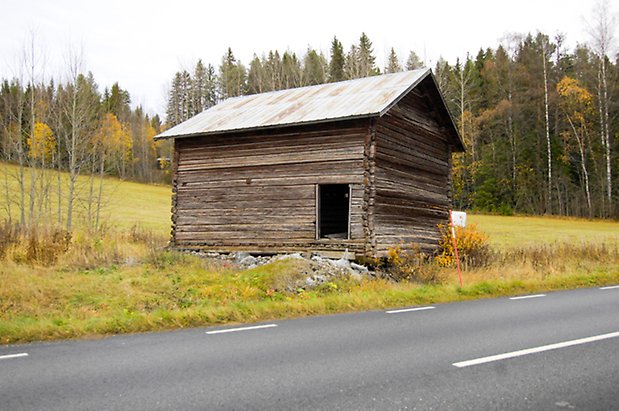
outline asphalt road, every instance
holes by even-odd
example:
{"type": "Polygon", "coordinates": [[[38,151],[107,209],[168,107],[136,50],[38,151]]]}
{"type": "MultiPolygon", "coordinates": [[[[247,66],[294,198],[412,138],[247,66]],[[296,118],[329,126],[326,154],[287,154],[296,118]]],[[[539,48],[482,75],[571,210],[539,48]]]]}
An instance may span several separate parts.
{"type": "Polygon", "coordinates": [[[6,346],[0,347],[0,409],[83,410],[125,409],[136,410],[177,409],[420,409],[448,410],[523,409],[545,410],[560,409],[619,410],[619,287],[558,292],[532,298],[514,299],[505,298],[439,305],[411,311],[389,312],[384,311],[328,316],[250,325],[257,328],[228,332],[232,327],[184,330],[171,332],[119,336],[93,341],[73,341],[6,346]]]}

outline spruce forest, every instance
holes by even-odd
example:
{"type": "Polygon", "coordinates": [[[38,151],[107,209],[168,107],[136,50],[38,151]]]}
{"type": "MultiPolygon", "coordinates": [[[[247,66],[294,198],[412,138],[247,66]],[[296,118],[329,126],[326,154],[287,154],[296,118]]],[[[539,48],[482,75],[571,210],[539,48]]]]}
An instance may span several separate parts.
{"type": "MultiPolygon", "coordinates": [[[[455,208],[505,214],[515,213],[610,218],[619,218],[619,105],[615,99],[619,88],[619,61],[611,50],[613,28],[600,19],[592,29],[591,40],[568,50],[562,35],[550,36],[543,33],[506,36],[496,48],[480,49],[477,54],[451,62],[441,59],[431,67],[467,148],[467,153],[454,155],[453,191],[455,208]]],[[[45,221],[71,228],[75,208],[87,209],[89,221],[95,221],[102,203],[101,182],[106,175],[155,184],[169,182],[170,142],[154,142],[153,138],[158,132],[181,122],[230,97],[357,78],[420,68],[425,64],[415,51],[399,57],[392,47],[384,67],[378,67],[371,40],[363,33],[356,44],[346,47],[334,36],[327,54],[309,47],[302,57],[293,52],[272,50],[255,55],[245,66],[229,48],[218,63],[198,61],[190,70],[180,70],[171,78],[165,122],[137,107],[132,109],[130,93],[116,84],[101,91],[92,74],[80,72],[78,63],[70,67],[71,77],[62,81],[38,82],[34,70],[20,78],[2,79],[0,90],[0,161],[15,165],[0,174],[1,204],[10,220],[24,226],[35,226],[45,221]],[[76,186],[79,175],[91,175],[89,187],[76,186]],[[9,182],[18,181],[19,192],[9,192],[9,182]],[[66,171],[69,179],[61,181],[58,171],[66,171]]]]}
{"type": "MultiPolygon", "coordinates": [[[[467,148],[467,153],[454,155],[454,208],[506,214],[519,213],[539,215],[543,214],[586,217],[618,217],[619,137],[619,106],[614,99],[619,86],[619,60],[608,58],[608,36],[591,45],[580,44],[573,50],[566,49],[563,37],[538,34],[511,35],[494,49],[479,50],[477,55],[453,62],[439,60],[432,69],[467,148]]],[[[228,49],[218,67],[198,61],[193,71],[181,70],[174,75],[169,95],[166,124],[170,126],[180,123],[225,98],[421,68],[425,65],[413,50],[403,61],[392,48],[384,69],[377,68],[371,40],[364,34],[347,52],[335,36],[332,40],[329,57],[311,48],[300,59],[295,53],[274,51],[254,56],[247,67],[228,49]]]]}

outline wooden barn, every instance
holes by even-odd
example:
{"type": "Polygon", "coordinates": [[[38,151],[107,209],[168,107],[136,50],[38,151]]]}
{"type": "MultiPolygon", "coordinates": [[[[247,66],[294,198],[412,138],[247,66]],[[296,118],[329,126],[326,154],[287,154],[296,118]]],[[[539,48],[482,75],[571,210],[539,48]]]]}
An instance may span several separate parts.
{"type": "Polygon", "coordinates": [[[221,252],[244,251],[261,254],[306,251],[322,252],[327,255],[348,250],[351,256],[383,256],[390,246],[417,244],[426,249],[436,248],[438,236],[437,224],[447,222],[451,199],[451,153],[465,149],[430,69],[423,69],[354,80],[231,98],[158,135],[157,139],[174,138],[172,220],[172,246],[183,249],[197,249],[221,252]]]}

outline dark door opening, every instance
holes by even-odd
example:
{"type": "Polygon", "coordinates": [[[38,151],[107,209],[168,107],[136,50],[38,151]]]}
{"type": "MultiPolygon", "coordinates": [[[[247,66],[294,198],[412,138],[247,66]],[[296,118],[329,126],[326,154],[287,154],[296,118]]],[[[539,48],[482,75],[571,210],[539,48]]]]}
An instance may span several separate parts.
{"type": "Polygon", "coordinates": [[[317,238],[321,239],[325,238],[330,239],[349,239],[350,191],[350,186],[347,184],[328,184],[317,186],[317,204],[318,208],[317,217],[317,238]]]}

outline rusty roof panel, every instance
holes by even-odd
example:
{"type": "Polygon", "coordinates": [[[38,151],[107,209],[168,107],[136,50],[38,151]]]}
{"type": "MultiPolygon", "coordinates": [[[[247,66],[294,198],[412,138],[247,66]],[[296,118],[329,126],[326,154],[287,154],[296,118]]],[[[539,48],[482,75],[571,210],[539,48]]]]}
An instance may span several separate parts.
{"type": "Polygon", "coordinates": [[[248,130],[259,128],[312,123],[353,118],[379,116],[396,103],[430,73],[429,69],[415,70],[340,82],[271,92],[254,95],[236,97],[225,100],[188,120],[156,136],[157,139],[218,133],[222,132],[248,130]]]}

